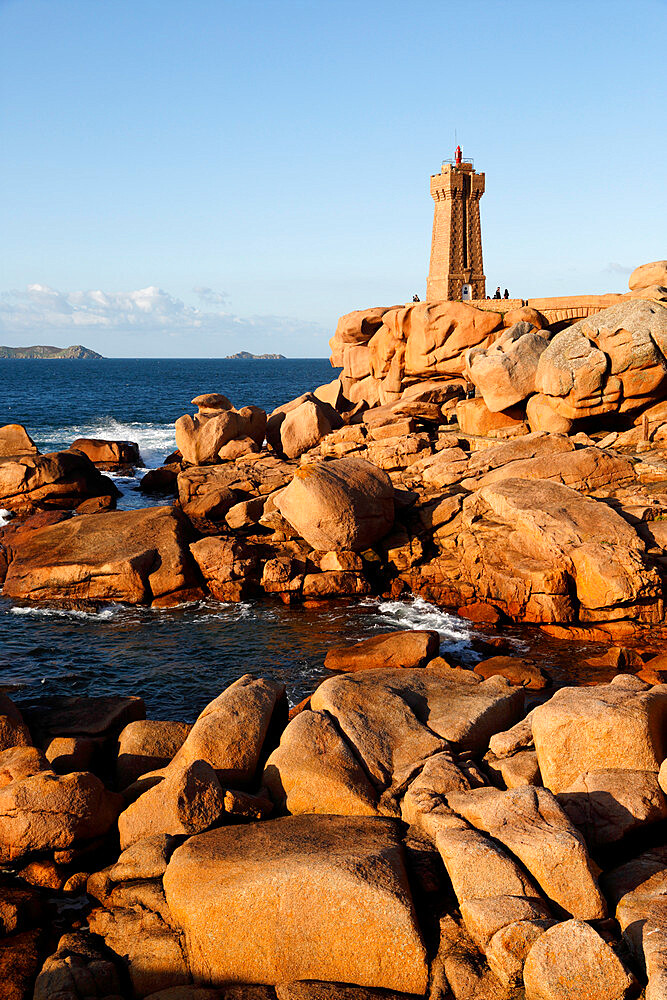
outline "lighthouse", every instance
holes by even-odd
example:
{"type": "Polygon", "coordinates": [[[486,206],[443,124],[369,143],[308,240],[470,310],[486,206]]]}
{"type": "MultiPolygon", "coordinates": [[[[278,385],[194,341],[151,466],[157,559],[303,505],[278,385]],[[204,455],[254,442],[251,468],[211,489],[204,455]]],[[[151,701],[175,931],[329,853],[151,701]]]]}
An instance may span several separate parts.
{"type": "Polygon", "coordinates": [[[479,201],[485,190],[485,174],[475,172],[473,160],[463,158],[461,147],[457,146],[453,159],[443,161],[441,171],[431,177],[430,188],[435,204],[429,273],[427,283],[427,300],[463,300],[485,298],[486,292],[483,265],[480,212],[479,201]]]}

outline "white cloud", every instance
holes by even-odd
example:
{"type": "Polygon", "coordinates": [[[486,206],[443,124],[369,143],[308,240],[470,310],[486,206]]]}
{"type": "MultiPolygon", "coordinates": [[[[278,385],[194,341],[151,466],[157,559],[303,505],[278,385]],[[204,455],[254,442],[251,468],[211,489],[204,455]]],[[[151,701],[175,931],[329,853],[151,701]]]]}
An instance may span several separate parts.
{"type": "Polygon", "coordinates": [[[50,338],[69,338],[67,343],[91,338],[114,353],[115,338],[119,336],[141,337],[145,344],[158,345],[163,337],[181,339],[187,351],[215,349],[219,338],[225,338],[225,350],[248,349],[278,350],[290,354],[309,353],[318,342],[322,345],[321,354],[325,354],[327,333],[319,324],[283,316],[259,316],[241,317],[220,308],[228,300],[225,294],[203,286],[193,289],[203,304],[201,308],[189,304],[156,286],[131,291],[109,292],[98,290],[64,292],[34,283],[23,290],[13,290],[0,293],[0,332],[3,342],[43,343],[50,338]]]}
{"type": "Polygon", "coordinates": [[[616,262],[609,262],[604,269],[605,273],[615,274],[627,276],[631,274],[634,268],[620,264],[616,262]]]}

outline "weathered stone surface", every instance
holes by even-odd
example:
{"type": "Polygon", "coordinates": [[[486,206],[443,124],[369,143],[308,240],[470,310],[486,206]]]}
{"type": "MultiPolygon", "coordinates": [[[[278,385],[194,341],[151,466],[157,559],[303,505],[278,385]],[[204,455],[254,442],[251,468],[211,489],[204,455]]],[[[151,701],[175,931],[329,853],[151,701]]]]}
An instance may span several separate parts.
{"type": "Polygon", "coordinates": [[[135,442],[85,438],[78,438],[70,446],[69,450],[82,453],[99,469],[112,470],[128,466],[138,466],[143,465],[138,446],[135,442]]]}
{"type": "Polygon", "coordinates": [[[250,674],[245,674],[227,688],[202,711],[184,742],[165,772],[178,771],[195,761],[206,761],[216,772],[221,784],[235,787],[249,783],[254,778],[273,717],[288,714],[284,686],[273,681],[255,678],[250,674]]]}
{"type": "Polygon", "coordinates": [[[480,393],[491,413],[501,411],[517,404],[535,391],[535,378],[539,358],[548,345],[548,338],[533,329],[530,323],[523,321],[504,331],[494,343],[486,349],[474,348],[467,351],[465,357],[467,374],[480,393]]]}
{"type": "Polygon", "coordinates": [[[551,919],[522,919],[504,925],[494,934],[485,949],[487,961],[491,970],[503,985],[514,988],[520,987],[523,982],[523,971],[527,955],[535,942],[555,921],[551,919]]]}
{"type": "Polygon", "coordinates": [[[534,943],[527,957],[524,969],[524,983],[527,1000],[589,1000],[593,995],[599,1000],[623,1000],[630,995],[635,983],[634,978],[624,967],[612,949],[590,925],[579,920],[568,920],[546,930],[534,943]]]}
{"type": "Polygon", "coordinates": [[[6,694],[0,692],[0,751],[9,749],[18,746],[31,746],[32,740],[29,731],[18,708],[6,694]]]}
{"type": "Polygon", "coordinates": [[[382,633],[348,646],[337,646],[329,649],[325,657],[324,666],[331,670],[344,671],[378,668],[413,668],[425,666],[427,662],[437,656],[439,645],[439,634],[431,630],[406,630],[389,633],[382,633]]]}
{"type": "Polygon", "coordinates": [[[21,424],[9,424],[0,427],[0,458],[31,454],[38,454],[38,449],[26,430],[21,424]]]}
{"type": "Polygon", "coordinates": [[[164,833],[159,833],[147,837],[133,843],[121,853],[116,863],[108,869],[108,875],[111,882],[122,882],[131,880],[161,878],[165,871],[169,860],[173,851],[179,842],[178,838],[164,833]]]}
{"type": "Polygon", "coordinates": [[[572,427],[573,421],[555,410],[552,405],[549,397],[541,393],[536,393],[528,399],[526,406],[526,416],[531,432],[537,432],[555,434],[568,434],[572,427]]]}
{"type": "Polygon", "coordinates": [[[319,813],[338,815],[377,815],[377,794],[351,747],[328,715],[320,712],[304,711],[293,718],[282,735],[279,747],[268,758],[261,781],[277,805],[292,814],[319,813]]]}
{"type": "Polygon", "coordinates": [[[275,994],[278,1000],[417,1000],[416,995],[390,990],[379,989],[368,987],[351,986],[339,983],[306,981],[286,984],[277,984],[275,994]]]}
{"type": "Polygon", "coordinates": [[[594,447],[587,447],[576,451],[558,452],[509,462],[505,465],[491,470],[477,477],[475,481],[463,480],[463,485],[469,488],[479,488],[501,480],[520,478],[553,481],[587,493],[611,486],[616,487],[633,483],[637,479],[632,464],[626,459],[594,447]]]}
{"type": "Polygon", "coordinates": [[[605,620],[630,616],[654,620],[662,617],[656,572],[645,565],[644,545],[632,527],[607,506],[556,482],[508,479],[483,487],[464,501],[461,528],[456,542],[461,577],[473,586],[478,597],[499,603],[511,617],[532,621],[569,621],[577,615],[583,620],[605,620]]]}
{"type": "Polygon", "coordinates": [[[324,407],[319,401],[307,400],[294,409],[287,413],[280,427],[280,435],[282,451],[289,458],[296,458],[317,444],[323,437],[331,432],[332,426],[324,407]]]}
{"type": "Polygon", "coordinates": [[[165,777],[142,794],[120,814],[118,822],[122,850],[142,839],[160,834],[176,835],[198,833],[207,829],[218,820],[224,811],[224,794],[213,768],[203,760],[195,760],[178,768],[172,768],[165,777]]]}
{"type": "Polygon", "coordinates": [[[236,410],[217,410],[212,416],[204,413],[193,416],[186,414],[178,418],[175,424],[175,435],[177,448],[181,453],[185,462],[192,465],[203,465],[217,461],[219,450],[230,441],[243,435],[246,423],[236,410]]]}
{"type": "Polygon", "coordinates": [[[352,744],[376,786],[383,791],[395,782],[400,785],[406,776],[433,754],[448,748],[446,740],[466,749],[484,749],[492,733],[504,728],[517,718],[523,698],[520,692],[499,676],[480,683],[463,683],[430,669],[376,669],[341,675],[327,680],[318,687],[311,699],[312,710],[327,712],[335,718],[342,732],[352,744]]]}
{"type": "Polygon", "coordinates": [[[511,683],[532,690],[540,690],[548,686],[549,681],[547,677],[537,664],[531,661],[517,657],[500,655],[488,658],[475,664],[475,672],[486,678],[497,675],[505,677],[511,683]]]}
{"type": "Polygon", "coordinates": [[[456,406],[456,416],[462,433],[475,436],[507,437],[519,434],[527,434],[529,430],[524,414],[519,408],[515,407],[492,413],[481,396],[475,398],[461,400],[456,406]]]}
{"type": "Polygon", "coordinates": [[[660,303],[636,299],[609,308],[580,321],[554,337],[540,359],[535,382],[537,390],[546,396],[555,410],[566,418],[575,419],[611,412],[631,410],[655,397],[667,373],[667,363],[663,351],[667,344],[667,309],[660,303]]]}
{"type": "Polygon", "coordinates": [[[546,896],[571,915],[587,920],[598,919],[606,915],[606,906],[597,884],[584,839],[572,824],[554,796],[545,789],[528,786],[504,791],[493,788],[482,788],[450,794],[447,799],[448,805],[478,829],[482,829],[507,847],[533,876],[546,896]]]}
{"type": "Polygon", "coordinates": [[[457,1000],[513,1000],[516,991],[505,988],[502,984],[481,959],[479,951],[465,930],[451,916],[447,915],[440,919],[440,937],[438,954],[432,968],[434,984],[446,996],[450,990],[457,1000]]]}
{"type": "Polygon", "coordinates": [[[159,990],[191,981],[181,933],[171,925],[168,909],[163,904],[161,913],[146,905],[148,901],[145,897],[136,900],[128,899],[126,905],[94,909],[87,919],[91,932],[100,936],[110,950],[121,958],[126,964],[134,993],[138,997],[144,997],[159,990]]]}
{"type": "Polygon", "coordinates": [[[446,868],[459,904],[472,900],[487,899],[507,896],[540,899],[538,887],[511,856],[494,841],[476,829],[464,828],[440,829],[436,836],[436,845],[446,868]]]}
{"type": "Polygon", "coordinates": [[[535,708],[532,713],[532,731],[544,785],[554,793],[565,792],[583,774],[615,767],[630,772],[643,770],[657,772],[667,753],[667,685],[648,686],[634,677],[619,675],[609,684],[590,687],[560,689],[544,704],[535,708]]]}
{"type": "Polygon", "coordinates": [[[0,787],[4,787],[14,781],[19,781],[45,770],[49,770],[49,763],[44,754],[36,748],[31,746],[14,746],[9,749],[0,752],[0,787]]]}
{"type": "Polygon", "coordinates": [[[393,487],[389,476],[368,462],[358,459],[342,459],[316,465],[306,465],[297,470],[292,481],[279,495],[276,505],[281,514],[316,551],[344,550],[363,551],[383,537],[392,527],[394,519],[393,487]]]}
{"type": "Polygon", "coordinates": [[[32,987],[41,964],[40,951],[40,940],[42,933],[38,930],[31,930],[0,939],[0,981],[3,991],[3,1000],[29,1000],[32,996],[32,987]]]}
{"type": "Polygon", "coordinates": [[[640,771],[616,768],[607,768],[581,774],[570,787],[558,795],[558,801],[574,825],[580,829],[591,848],[597,848],[614,843],[645,824],[656,822],[667,818],[667,801],[658,781],[655,771],[640,771]]]}
{"type": "Polygon", "coordinates": [[[428,759],[418,774],[410,783],[401,802],[401,818],[410,825],[418,829],[434,843],[439,829],[464,826],[447,805],[446,795],[456,791],[465,791],[482,783],[484,779],[478,772],[462,768],[448,751],[435,754],[428,759]]]}
{"type": "Polygon", "coordinates": [[[194,567],[188,551],[188,525],[184,518],[172,507],[156,507],[145,509],[103,513],[74,518],[30,533],[10,564],[4,586],[5,596],[35,600],[117,600],[140,604],[188,587],[195,582],[194,567]]]}
{"type": "Polygon", "coordinates": [[[223,828],[193,837],[173,854],[164,878],[166,898],[175,920],[184,930],[189,961],[196,982],[211,985],[248,981],[268,984],[310,979],[379,987],[424,994],[427,983],[427,965],[405,871],[399,835],[393,823],[373,818],[320,816],[301,816],[269,821],[240,828],[223,828]]]}
{"type": "Polygon", "coordinates": [[[190,551],[200,570],[213,596],[222,601],[233,600],[233,591],[230,585],[245,585],[245,581],[255,567],[256,560],[244,544],[233,537],[207,537],[190,544],[190,551]]]}
{"type": "Polygon", "coordinates": [[[481,951],[486,951],[493,937],[506,926],[520,921],[524,922],[549,921],[551,917],[548,907],[542,900],[523,896],[502,895],[480,899],[474,898],[460,903],[460,912],[468,932],[481,951]]]}
{"type": "Polygon", "coordinates": [[[117,493],[109,478],[103,477],[87,457],[79,453],[65,451],[42,455],[32,454],[0,460],[0,503],[2,507],[21,512],[29,512],[36,507],[47,507],[70,508],[75,507],[88,497],[117,493]]]}
{"type": "Polygon", "coordinates": [[[145,706],[142,698],[135,696],[109,695],[94,696],[62,695],[41,698],[38,703],[25,710],[26,720],[41,744],[46,744],[55,737],[81,737],[85,736],[115,741],[121,731],[128,723],[145,718],[145,706]]]}
{"type": "Polygon", "coordinates": [[[41,771],[23,779],[13,781],[0,789],[0,860],[7,861],[17,859],[36,851],[67,848],[80,841],[88,840],[106,833],[114,822],[122,806],[121,796],[108,791],[96,776],[83,772],[59,776],[50,771],[41,771]]]}
{"type": "Polygon", "coordinates": [[[649,263],[640,266],[635,269],[630,276],[628,283],[630,289],[634,291],[642,290],[650,287],[654,285],[667,285],[667,261],[663,260],[649,263]]]}
{"type": "Polygon", "coordinates": [[[131,723],[125,727],[119,735],[116,768],[118,787],[125,788],[142,775],[150,771],[166,766],[183,744],[192,727],[190,724],[174,721],[162,721],[140,720],[131,723]]]}
{"type": "Polygon", "coordinates": [[[90,997],[120,997],[123,989],[118,969],[103,948],[100,941],[82,932],[69,932],[60,937],[56,951],[45,960],[36,981],[32,1000],[78,1000],[90,997]]]}

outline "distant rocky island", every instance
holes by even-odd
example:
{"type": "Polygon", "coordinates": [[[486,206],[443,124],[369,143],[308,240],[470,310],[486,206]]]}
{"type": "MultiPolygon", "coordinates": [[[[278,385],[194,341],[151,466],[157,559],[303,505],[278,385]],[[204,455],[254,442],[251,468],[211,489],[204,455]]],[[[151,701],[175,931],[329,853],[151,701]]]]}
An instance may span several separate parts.
{"type": "Polygon", "coordinates": [[[27,359],[102,359],[103,356],[81,345],[74,345],[64,348],[45,345],[26,347],[16,347],[0,346],[0,359],[16,358],[27,359]]]}
{"type": "Polygon", "coordinates": [[[276,353],[254,354],[246,351],[242,351],[225,357],[226,360],[284,360],[286,359],[284,355],[276,353]]]}

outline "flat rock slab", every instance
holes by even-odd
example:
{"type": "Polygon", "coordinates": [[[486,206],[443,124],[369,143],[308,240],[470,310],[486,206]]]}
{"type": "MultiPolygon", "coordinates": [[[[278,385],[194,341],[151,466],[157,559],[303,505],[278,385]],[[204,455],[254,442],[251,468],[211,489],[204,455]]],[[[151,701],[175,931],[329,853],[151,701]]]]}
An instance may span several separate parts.
{"type": "Polygon", "coordinates": [[[184,931],[190,967],[196,982],[212,986],[250,981],[270,985],[304,979],[346,983],[423,994],[427,986],[426,958],[407,879],[397,824],[389,820],[324,816],[296,816],[236,827],[218,829],[193,837],[173,854],[164,878],[165,895],[174,920],[184,931]]]}
{"type": "Polygon", "coordinates": [[[425,666],[427,662],[437,656],[439,648],[439,634],[432,630],[404,630],[380,634],[350,645],[332,647],[327,653],[324,664],[327,669],[344,672],[376,668],[415,668],[425,666]]]}

